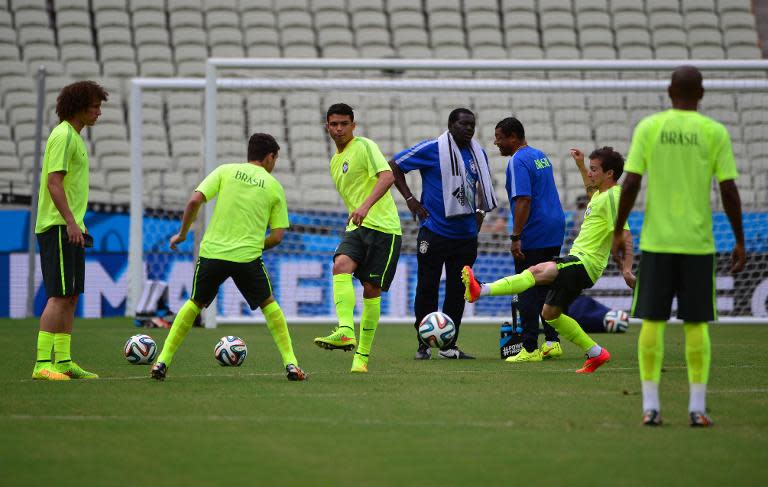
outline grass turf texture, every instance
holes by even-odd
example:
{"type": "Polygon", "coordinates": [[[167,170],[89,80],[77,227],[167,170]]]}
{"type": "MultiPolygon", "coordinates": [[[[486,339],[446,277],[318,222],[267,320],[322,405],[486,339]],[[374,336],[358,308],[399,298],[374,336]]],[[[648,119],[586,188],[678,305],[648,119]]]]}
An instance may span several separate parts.
{"type": "MultiPolygon", "coordinates": [[[[687,386],[681,326],[667,327],[665,368],[661,389],[665,426],[655,429],[640,427],[641,401],[636,360],[637,326],[624,335],[597,335],[598,340],[612,351],[613,360],[593,375],[580,376],[572,372],[584,362],[576,347],[565,343],[563,359],[531,364],[506,364],[498,358],[498,326],[464,326],[461,337],[462,348],[478,356],[478,361],[412,360],[416,344],[411,326],[380,326],[367,375],[350,375],[352,353],[323,351],[312,344],[312,338],[327,333],[328,327],[295,325],[291,330],[298,359],[311,378],[305,383],[286,381],[278,353],[265,326],[223,326],[216,330],[193,329],[181,347],[164,384],[149,380],[149,367],[129,365],[121,355],[127,337],[141,331],[125,320],[76,320],[72,357],[87,369],[101,374],[102,380],[53,383],[31,381],[37,322],[0,320],[0,346],[4,353],[0,374],[0,485],[115,485],[122,482],[158,485],[383,485],[493,485],[528,482],[544,485],[761,485],[767,473],[768,417],[765,412],[768,385],[768,357],[758,344],[768,343],[768,327],[712,326],[713,361],[708,403],[717,426],[707,431],[687,426],[687,386]],[[248,344],[249,354],[242,368],[227,368],[216,365],[212,351],[220,335],[240,335],[248,344]]],[[[146,330],[161,345],[168,330],[146,330]]]]}

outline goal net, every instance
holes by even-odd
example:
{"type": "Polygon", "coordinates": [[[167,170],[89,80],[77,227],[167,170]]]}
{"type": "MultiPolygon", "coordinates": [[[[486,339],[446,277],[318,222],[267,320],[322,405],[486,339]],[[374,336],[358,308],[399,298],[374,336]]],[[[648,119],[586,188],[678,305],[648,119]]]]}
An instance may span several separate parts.
{"type": "MultiPolygon", "coordinates": [[[[281,245],[263,254],[275,295],[290,321],[334,321],[331,281],[332,257],[346,223],[346,212],[329,176],[328,163],[335,148],[324,130],[324,113],[330,104],[344,102],[355,108],[356,133],[376,141],[387,158],[423,140],[436,137],[446,129],[449,111],[460,106],[470,108],[477,116],[476,138],[488,153],[500,208],[488,215],[479,238],[477,274],[487,280],[515,273],[509,249],[509,205],[505,189],[506,160],[493,145],[494,127],[503,117],[516,116],[524,125],[528,144],[545,152],[552,163],[567,222],[565,254],[579,229],[583,208],[579,207],[584,190],[579,172],[567,153],[572,146],[587,152],[608,144],[626,156],[634,124],[646,115],[669,107],[666,88],[673,64],[649,63],[641,70],[635,63],[545,62],[523,66],[507,63],[377,61],[348,64],[326,60],[210,60],[206,91],[201,80],[168,80],[157,87],[149,81],[140,87],[141,111],[141,138],[135,141],[132,184],[140,180],[140,208],[133,204],[132,235],[138,220],[143,234],[139,251],[132,239],[129,283],[134,290],[148,278],[168,281],[172,309],[177,309],[191,292],[195,243],[191,236],[178,253],[168,250],[168,238],[177,231],[185,202],[205,174],[218,164],[245,160],[248,137],[255,132],[273,133],[282,147],[274,173],[286,191],[292,228],[281,245]]],[[[766,316],[768,223],[768,92],[764,64],[752,63],[747,73],[739,63],[721,62],[704,71],[706,91],[701,111],[728,126],[741,178],[737,181],[742,197],[749,263],[744,273],[734,277],[727,272],[733,237],[714,183],[712,193],[717,254],[717,304],[722,317],[766,316]]],[[[418,229],[397,190],[393,188],[403,227],[403,247],[393,285],[382,301],[382,317],[388,321],[411,323],[416,282],[416,235],[418,229]]],[[[227,280],[206,319],[209,327],[216,323],[260,321],[260,312],[251,312],[232,282],[227,280]]],[[[588,294],[613,309],[629,309],[632,295],[612,262],[601,279],[588,294]]],[[[509,317],[511,300],[499,297],[466,306],[467,321],[500,322],[509,317]]],[[[643,190],[629,222],[636,237],[642,224],[643,190]]],[[[420,195],[421,179],[416,171],[406,177],[415,195],[420,195]]],[[[199,239],[203,224],[201,216],[193,234],[199,239]]]]}

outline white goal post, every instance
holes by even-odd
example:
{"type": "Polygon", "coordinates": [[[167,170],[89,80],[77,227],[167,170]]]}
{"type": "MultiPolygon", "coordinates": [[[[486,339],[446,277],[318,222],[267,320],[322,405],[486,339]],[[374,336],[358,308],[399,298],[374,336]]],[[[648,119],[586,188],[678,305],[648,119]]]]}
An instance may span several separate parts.
{"type": "MultiPolygon", "coordinates": [[[[171,92],[182,90],[204,91],[203,119],[205,124],[203,133],[204,173],[209,173],[221,162],[218,157],[219,101],[228,91],[248,93],[304,91],[318,93],[334,92],[375,93],[447,93],[468,92],[489,95],[515,93],[664,93],[668,84],[668,74],[682,64],[694,65],[705,71],[705,87],[708,92],[768,94],[768,61],[735,60],[731,61],[702,60],[658,61],[624,60],[602,61],[576,60],[501,61],[480,60],[316,59],[252,59],[212,58],[207,61],[206,79],[176,78],[164,79],[136,78],[132,80],[130,108],[131,152],[131,199],[127,313],[131,314],[140,295],[145,276],[143,163],[142,148],[142,96],[146,91],[171,92]],[[553,73],[553,79],[514,79],[514,72],[530,72],[553,73]],[[341,78],[333,72],[361,71],[386,74],[380,77],[341,78]],[[401,74],[433,72],[437,77],[408,77],[401,74]],[[274,70],[310,74],[274,77],[274,70]],[[470,77],[454,77],[452,73],[469,73],[470,77]],[[581,73],[593,73],[590,79],[581,79],[581,73]],[[510,73],[510,79],[503,79],[497,73],[510,73]],[[610,73],[608,79],[600,79],[601,73],[610,73]],[[732,78],[733,73],[744,73],[743,77],[732,78]],[[722,77],[710,75],[714,72],[725,73],[722,77]],[[625,79],[642,72],[638,79],[625,79]],[[482,72],[486,72],[494,78],[483,78],[482,72]],[[624,79],[615,79],[618,72],[624,79]],[[647,79],[650,72],[656,79],[647,79]]],[[[253,322],[264,321],[252,316],[217,316],[215,303],[206,311],[205,322],[207,327],[215,327],[216,323],[253,322]]],[[[334,316],[287,316],[293,322],[333,322],[334,316]]],[[[385,322],[412,323],[410,316],[389,316],[381,320],[385,322]]],[[[754,320],[746,315],[722,318],[721,322],[749,322],[754,320]]],[[[464,320],[468,322],[489,322],[489,317],[475,316],[464,320]]],[[[209,220],[213,205],[206,205],[205,222],[209,220]]]]}

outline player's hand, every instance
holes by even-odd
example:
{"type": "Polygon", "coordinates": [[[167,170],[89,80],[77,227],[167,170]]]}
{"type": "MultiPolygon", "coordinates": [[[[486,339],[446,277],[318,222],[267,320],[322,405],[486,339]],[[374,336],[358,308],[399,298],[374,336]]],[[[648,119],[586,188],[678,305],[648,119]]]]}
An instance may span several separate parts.
{"type": "Polygon", "coordinates": [[[623,277],[625,281],[626,284],[632,289],[634,289],[636,284],[636,276],[630,271],[627,271],[623,272],[623,277]]]}
{"type": "Polygon", "coordinates": [[[429,214],[426,209],[422,206],[420,202],[414,198],[412,198],[408,200],[407,199],[406,203],[413,216],[414,221],[422,221],[429,217],[429,214]]]}
{"type": "Polygon", "coordinates": [[[360,207],[355,210],[349,214],[348,223],[352,222],[355,226],[361,226],[369,210],[369,209],[364,207],[360,207]]]}
{"type": "Polygon", "coordinates": [[[83,233],[80,228],[75,221],[67,224],[66,228],[68,240],[69,243],[80,247],[84,247],[84,240],[83,233]]]}
{"type": "Polygon", "coordinates": [[[521,240],[512,241],[510,250],[515,260],[521,260],[525,259],[525,255],[522,251],[521,240]]]}
{"type": "Polygon", "coordinates": [[[579,150],[580,149],[575,148],[571,148],[569,152],[571,156],[577,164],[583,164],[584,162],[584,153],[579,150]]]}
{"type": "Polygon", "coordinates": [[[614,233],[612,247],[612,254],[614,262],[621,268],[623,264],[625,250],[624,245],[624,238],[623,233],[614,233]]]}
{"type": "Polygon", "coordinates": [[[185,241],[186,239],[186,235],[182,236],[181,233],[177,233],[171,237],[169,242],[170,244],[170,248],[173,250],[177,250],[177,245],[185,241]]]}
{"type": "Polygon", "coordinates": [[[746,252],[743,244],[736,244],[732,250],[731,263],[731,267],[730,272],[734,274],[740,272],[744,269],[746,261],[746,252]]]}

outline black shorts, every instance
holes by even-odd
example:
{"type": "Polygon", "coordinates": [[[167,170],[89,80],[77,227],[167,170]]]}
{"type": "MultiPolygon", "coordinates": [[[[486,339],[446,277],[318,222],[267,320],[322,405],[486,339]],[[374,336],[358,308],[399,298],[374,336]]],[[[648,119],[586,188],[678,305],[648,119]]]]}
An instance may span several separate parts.
{"type": "Polygon", "coordinates": [[[647,252],[642,251],[632,305],[632,316],[649,320],[669,320],[673,298],[677,297],[678,304],[677,317],[684,321],[693,322],[712,321],[717,319],[715,296],[715,280],[716,260],[714,254],[696,255],[647,252]]]}
{"type": "Polygon", "coordinates": [[[251,310],[254,310],[272,295],[272,288],[268,273],[260,257],[251,262],[241,263],[223,260],[200,257],[196,265],[191,296],[192,300],[206,307],[212,302],[218,292],[219,287],[226,279],[231,277],[240,292],[247,302],[251,310]]]}
{"type": "Polygon", "coordinates": [[[578,257],[569,255],[565,257],[552,259],[558,267],[558,275],[550,286],[550,289],[546,296],[545,303],[551,306],[556,306],[562,309],[566,309],[581,293],[583,289],[591,288],[594,284],[581,261],[578,257]]]}
{"type": "Polygon", "coordinates": [[[367,282],[379,287],[384,291],[388,290],[394,277],[399,257],[402,237],[398,235],[382,232],[365,227],[360,227],[352,231],[345,232],[341,241],[334,254],[334,258],[341,254],[348,256],[358,264],[353,276],[362,282],[367,282]]]}
{"type": "Polygon", "coordinates": [[[41,234],[36,234],[40,252],[41,269],[47,297],[59,297],[80,295],[84,292],[85,263],[85,248],[69,243],[66,226],[52,226],[41,234]]]}

